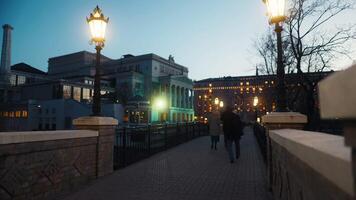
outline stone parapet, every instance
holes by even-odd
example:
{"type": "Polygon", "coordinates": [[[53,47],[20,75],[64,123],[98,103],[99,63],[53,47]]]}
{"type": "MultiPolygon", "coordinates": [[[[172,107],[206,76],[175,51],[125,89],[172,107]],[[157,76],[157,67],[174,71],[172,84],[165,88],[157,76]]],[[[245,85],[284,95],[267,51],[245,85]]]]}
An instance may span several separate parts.
{"type": "Polygon", "coordinates": [[[277,199],[286,199],[290,196],[292,200],[297,197],[303,199],[335,199],[350,199],[354,196],[351,160],[351,149],[344,146],[344,137],[320,133],[287,129],[282,130],[274,130],[270,131],[271,144],[272,148],[272,164],[274,168],[273,173],[274,180],[272,186],[273,193],[278,195],[273,195],[277,199]]]}
{"type": "Polygon", "coordinates": [[[96,152],[98,133],[97,131],[82,131],[57,131],[35,132],[14,132],[8,133],[4,132],[0,133],[0,199],[50,199],[55,198],[59,195],[68,193],[96,178],[96,152]]]}

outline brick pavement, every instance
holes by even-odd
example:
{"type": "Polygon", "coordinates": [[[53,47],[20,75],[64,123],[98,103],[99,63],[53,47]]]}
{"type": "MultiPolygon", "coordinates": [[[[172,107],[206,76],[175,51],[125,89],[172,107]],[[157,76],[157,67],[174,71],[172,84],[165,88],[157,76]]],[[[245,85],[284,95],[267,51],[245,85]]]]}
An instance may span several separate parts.
{"type": "Polygon", "coordinates": [[[101,199],[109,200],[113,199],[128,200],[190,200],[226,200],[233,199],[245,200],[254,199],[258,200],[267,199],[271,199],[266,186],[266,172],[264,164],[255,139],[253,135],[252,130],[247,128],[241,142],[241,154],[240,159],[233,164],[230,164],[227,153],[223,146],[223,141],[221,140],[217,151],[210,150],[210,137],[205,137],[199,138],[161,153],[117,171],[113,174],[95,181],[90,185],[75,193],[65,198],[65,200],[76,200],[80,199],[91,200],[97,200],[101,199]]]}

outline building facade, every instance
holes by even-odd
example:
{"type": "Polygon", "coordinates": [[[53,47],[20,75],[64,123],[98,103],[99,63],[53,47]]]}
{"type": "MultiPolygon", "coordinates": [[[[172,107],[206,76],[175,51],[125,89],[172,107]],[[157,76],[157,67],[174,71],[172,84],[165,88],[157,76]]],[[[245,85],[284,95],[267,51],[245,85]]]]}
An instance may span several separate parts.
{"type": "MultiPolygon", "coordinates": [[[[222,110],[227,105],[231,106],[234,110],[242,115],[245,120],[254,120],[256,116],[261,116],[267,113],[275,111],[276,105],[276,84],[277,80],[276,76],[270,75],[258,75],[258,73],[254,76],[227,77],[206,79],[194,82],[195,102],[195,112],[198,120],[204,121],[207,113],[214,109],[222,110]]],[[[285,78],[286,84],[286,88],[288,95],[289,108],[293,111],[304,112],[300,101],[298,101],[298,96],[302,88],[298,74],[286,74],[285,78]]],[[[307,74],[310,80],[316,83],[332,73],[333,72],[317,72],[307,74]]]]}
{"type": "MultiPolygon", "coordinates": [[[[91,114],[91,108],[94,89],[95,61],[95,54],[84,51],[51,58],[48,62],[48,72],[44,72],[24,63],[21,63],[11,66],[11,70],[7,72],[9,78],[4,87],[6,92],[1,93],[0,114],[0,130],[43,130],[66,129],[72,128],[71,122],[74,118],[91,114]]],[[[194,117],[193,100],[193,82],[188,77],[188,68],[177,64],[172,56],[166,59],[154,54],[147,54],[139,56],[126,55],[119,59],[111,59],[102,55],[101,62],[101,77],[102,115],[115,117],[120,123],[143,124],[152,123],[192,121],[194,117]]]]}

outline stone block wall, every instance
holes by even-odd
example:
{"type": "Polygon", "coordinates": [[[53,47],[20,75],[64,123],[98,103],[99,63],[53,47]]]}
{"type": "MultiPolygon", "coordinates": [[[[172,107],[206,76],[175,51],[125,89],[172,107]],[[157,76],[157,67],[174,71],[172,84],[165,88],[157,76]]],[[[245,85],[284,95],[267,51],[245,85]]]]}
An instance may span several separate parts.
{"type": "Polygon", "coordinates": [[[272,174],[272,178],[270,184],[274,199],[279,200],[295,199],[312,200],[320,199],[327,200],[353,199],[353,185],[351,165],[350,149],[343,145],[343,138],[339,136],[332,136],[325,134],[285,129],[286,130],[270,131],[271,143],[271,161],[270,165],[272,174]]]}
{"type": "Polygon", "coordinates": [[[70,192],[96,178],[97,148],[98,133],[94,131],[54,131],[43,134],[43,132],[5,133],[0,133],[0,200],[11,199],[51,199],[70,192]]]}

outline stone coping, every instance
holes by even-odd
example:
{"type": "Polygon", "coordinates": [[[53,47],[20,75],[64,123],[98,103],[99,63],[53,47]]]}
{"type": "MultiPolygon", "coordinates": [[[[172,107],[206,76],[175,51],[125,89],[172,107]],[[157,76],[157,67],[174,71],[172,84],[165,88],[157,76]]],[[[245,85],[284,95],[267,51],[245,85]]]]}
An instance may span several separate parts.
{"type": "Polygon", "coordinates": [[[0,145],[8,144],[21,143],[33,142],[44,141],[56,140],[71,139],[81,138],[92,137],[97,137],[98,135],[98,131],[86,130],[61,130],[59,131],[40,131],[18,132],[0,132],[0,145]]]}
{"type": "Polygon", "coordinates": [[[304,131],[288,129],[282,129],[278,130],[272,130],[269,132],[271,139],[288,150],[292,154],[294,155],[333,183],[338,187],[353,197],[354,192],[353,187],[353,180],[351,156],[351,152],[350,148],[344,145],[344,137],[315,132],[304,131]]]}
{"type": "Polygon", "coordinates": [[[272,112],[268,114],[263,116],[262,117],[262,123],[266,124],[267,123],[276,123],[292,124],[290,123],[299,124],[303,124],[307,123],[307,117],[304,115],[300,113],[292,112],[272,112]]]}
{"type": "Polygon", "coordinates": [[[319,87],[320,114],[322,118],[327,119],[337,119],[356,120],[356,108],[355,104],[356,100],[356,64],[349,68],[344,71],[336,72],[325,79],[319,83],[318,87],[319,87]]]}
{"type": "Polygon", "coordinates": [[[113,126],[117,126],[118,124],[118,120],[114,118],[110,117],[91,116],[90,116],[84,116],[86,117],[81,117],[73,120],[73,125],[78,126],[113,126]]]}

